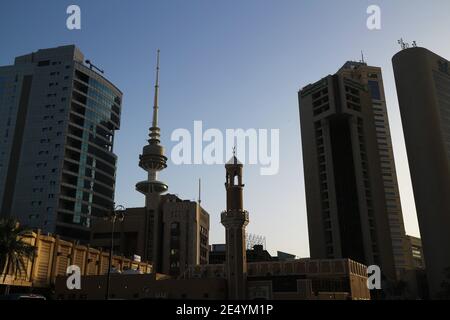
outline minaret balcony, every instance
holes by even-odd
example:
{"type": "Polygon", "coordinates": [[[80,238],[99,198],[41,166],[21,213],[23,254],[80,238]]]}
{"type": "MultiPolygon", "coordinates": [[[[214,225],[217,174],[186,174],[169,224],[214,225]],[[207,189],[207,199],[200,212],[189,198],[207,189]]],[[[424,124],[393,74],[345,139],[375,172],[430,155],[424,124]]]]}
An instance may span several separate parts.
{"type": "Polygon", "coordinates": [[[221,214],[221,219],[222,223],[227,222],[233,223],[234,222],[241,222],[247,224],[248,224],[249,220],[249,215],[248,211],[244,210],[229,210],[227,211],[223,211],[221,214]]]}

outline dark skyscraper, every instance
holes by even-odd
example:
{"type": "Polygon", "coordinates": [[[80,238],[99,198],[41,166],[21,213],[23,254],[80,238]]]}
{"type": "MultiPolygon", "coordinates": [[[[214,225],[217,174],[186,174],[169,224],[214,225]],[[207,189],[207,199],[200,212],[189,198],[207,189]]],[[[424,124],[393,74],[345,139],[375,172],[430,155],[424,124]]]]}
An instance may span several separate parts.
{"type": "Polygon", "coordinates": [[[116,164],[117,157],[113,152],[114,132],[119,129],[120,121],[122,93],[101,74],[83,64],[84,56],[74,45],[42,50],[16,58],[14,65],[0,67],[0,130],[2,137],[0,148],[0,203],[2,216],[16,216],[23,225],[59,234],[63,237],[83,241],[90,239],[91,216],[103,216],[109,213],[113,204],[115,184],[116,164]]]}
{"type": "Polygon", "coordinates": [[[444,270],[450,267],[450,74],[449,61],[424,48],[415,47],[403,50],[393,57],[393,65],[409,163],[425,260],[427,275],[431,297],[436,298],[441,288],[441,284],[445,277],[444,270]]]}
{"type": "Polygon", "coordinates": [[[381,67],[369,66],[365,63],[355,62],[348,62],[337,72],[368,87],[372,102],[373,120],[376,136],[384,190],[385,194],[386,211],[387,211],[391,236],[395,267],[397,276],[401,278],[405,271],[411,268],[408,257],[409,255],[408,243],[405,231],[401,204],[391,137],[382,73],[381,67]]]}
{"type": "Polygon", "coordinates": [[[328,76],[317,82],[307,86],[299,92],[300,115],[308,222],[311,258],[318,259],[349,258],[368,265],[379,265],[383,274],[393,281],[396,277],[391,232],[386,204],[385,188],[380,157],[377,131],[374,119],[373,93],[369,91],[366,80],[352,75],[360,67],[368,67],[364,64],[348,63],[336,74],[328,76]]]}

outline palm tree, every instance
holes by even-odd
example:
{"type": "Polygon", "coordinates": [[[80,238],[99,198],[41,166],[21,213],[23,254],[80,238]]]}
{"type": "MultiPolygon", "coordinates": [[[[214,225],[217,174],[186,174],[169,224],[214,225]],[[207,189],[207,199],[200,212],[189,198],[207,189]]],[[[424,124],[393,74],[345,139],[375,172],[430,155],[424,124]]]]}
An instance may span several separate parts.
{"type": "MultiPolygon", "coordinates": [[[[16,276],[26,270],[26,260],[33,258],[35,251],[35,247],[23,241],[25,234],[30,231],[22,228],[16,220],[12,218],[0,219],[0,269],[3,273],[3,282],[5,282],[6,276],[12,271],[15,276],[16,276]]],[[[9,291],[9,286],[6,286],[5,294],[9,291]]]]}

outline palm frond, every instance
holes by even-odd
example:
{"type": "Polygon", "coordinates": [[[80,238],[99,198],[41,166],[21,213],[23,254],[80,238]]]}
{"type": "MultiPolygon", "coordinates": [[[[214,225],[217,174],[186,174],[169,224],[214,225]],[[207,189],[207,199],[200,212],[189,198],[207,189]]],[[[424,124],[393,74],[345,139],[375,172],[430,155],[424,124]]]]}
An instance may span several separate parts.
{"type": "Polygon", "coordinates": [[[11,270],[14,275],[21,274],[27,269],[27,260],[33,259],[35,252],[35,247],[25,241],[25,237],[30,231],[20,226],[16,220],[12,218],[0,219],[0,272],[6,271],[4,278],[11,270]]]}

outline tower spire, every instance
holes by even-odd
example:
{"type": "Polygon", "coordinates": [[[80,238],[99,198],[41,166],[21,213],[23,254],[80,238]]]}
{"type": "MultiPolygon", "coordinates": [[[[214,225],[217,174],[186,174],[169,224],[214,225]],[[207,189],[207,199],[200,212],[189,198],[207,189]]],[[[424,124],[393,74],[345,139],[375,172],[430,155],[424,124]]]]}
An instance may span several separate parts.
{"type": "Polygon", "coordinates": [[[167,185],[157,180],[157,173],[167,167],[167,158],[164,154],[164,149],[160,142],[160,129],[158,125],[158,113],[159,105],[158,106],[159,87],[160,51],[158,48],[157,53],[156,76],[154,97],[153,116],[152,126],[149,129],[149,136],[148,145],[144,146],[140,159],[139,165],[148,172],[148,181],[139,182],[136,187],[141,192],[145,194],[152,193],[164,193],[167,189],[167,185]]]}
{"type": "Polygon", "coordinates": [[[145,226],[144,247],[144,258],[153,262],[155,273],[162,269],[162,258],[160,252],[162,238],[160,229],[162,224],[160,215],[161,209],[161,195],[168,191],[168,185],[158,179],[158,173],[167,167],[167,158],[165,155],[164,147],[160,144],[160,129],[158,125],[158,115],[159,103],[158,99],[159,91],[159,64],[160,51],[158,48],[157,53],[156,76],[154,97],[153,116],[152,123],[150,129],[148,144],[143,147],[143,151],[139,158],[139,166],[148,173],[147,179],[136,184],[136,190],[145,195],[146,199],[146,217],[144,222],[145,226]]]}
{"type": "Polygon", "coordinates": [[[154,94],[153,116],[153,118],[152,127],[157,128],[158,126],[158,114],[159,104],[158,106],[159,100],[158,102],[159,96],[159,80],[160,60],[160,49],[158,49],[157,52],[157,59],[156,72],[156,76],[154,94]]]}
{"type": "Polygon", "coordinates": [[[157,53],[156,76],[154,94],[153,116],[152,123],[152,127],[151,125],[150,129],[149,138],[150,136],[149,143],[152,144],[159,144],[160,142],[160,129],[158,125],[158,121],[159,99],[159,81],[160,59],[160,51],[158,48],[157,53]]]}

